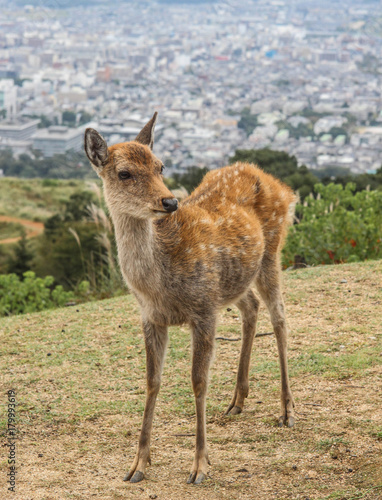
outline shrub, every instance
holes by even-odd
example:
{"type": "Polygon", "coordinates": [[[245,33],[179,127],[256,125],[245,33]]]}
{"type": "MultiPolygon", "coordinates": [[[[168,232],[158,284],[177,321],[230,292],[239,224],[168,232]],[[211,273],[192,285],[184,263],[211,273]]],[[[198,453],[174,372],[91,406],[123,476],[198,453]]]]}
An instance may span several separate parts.
{"type": "MultiPolygon", "coordinates": [[[[52,286],[55,279],[51,276],[47,276],[43,278],[37,278],[33,271],[28,271],[23,274],[23,279],[15,274],[6,274],[0,275],[0,316],[5,316],[13,314],[17,314],[40,311],[45,309],[64,306],[67,302],[74,299],[74,293],[64,291],[63,287],[59,285],[54,288],[52,286]]],[[[81,290],[85,290],[87,286],[83,285],[81,290]]]]}
{"type": "Polygon", "coordinates": [[[356,187],[354,183],[348,183],[346,187],[336,184],[330,184],[326,186],[319,184],[315,185],[316,198],[312,195],[306,198],[303,205],[297,205],[296,212],[301,221],[290,229],[283,253],[283,263],[287,266],[294,262],[294,255],[300,255],[305,259],[306,263],[312,265],[362,261],[368,259],[377,259],[382,257],[382,191],[363,191],[355,193],[356,187]]]}

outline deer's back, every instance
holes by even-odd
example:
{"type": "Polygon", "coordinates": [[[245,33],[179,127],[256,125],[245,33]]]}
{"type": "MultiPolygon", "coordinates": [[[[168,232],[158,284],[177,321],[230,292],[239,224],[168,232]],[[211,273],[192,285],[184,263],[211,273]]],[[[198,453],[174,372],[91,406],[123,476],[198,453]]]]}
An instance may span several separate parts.
{"type": "Polygon", "coordinates": [[[233,236],[236,232],[251,231],[262,232],[265,242],[265,252],[275,253],[282,244],[288,227],[293,221],[294,208],[296,203],[296,197],[290,188],[271,175],[251,164],[238,162],[233,165],[209,172],[195,191],[183,202],[183,206],[203,210],[217,222],[221,222],[227,235],[233,236]]]}

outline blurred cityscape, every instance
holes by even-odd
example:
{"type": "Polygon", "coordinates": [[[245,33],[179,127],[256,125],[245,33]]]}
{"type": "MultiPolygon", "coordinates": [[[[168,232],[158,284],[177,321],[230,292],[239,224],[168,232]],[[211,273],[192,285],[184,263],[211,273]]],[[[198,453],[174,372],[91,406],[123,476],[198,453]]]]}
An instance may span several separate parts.
{"type": "Polygon", "coordinates": [[[155,152],[166,164],[170,172],[181,172],[191,166],[214,168],[224,165],[237,149],[255,149],[268,147],[295,155],[299,163],[314,169],[329,167],[346,167],[355,173],[376,171],[382,164],[382,5],[381,1],[272,0],[188,3],[143,1],[139,2],[83,2],[79,6],[69,0],[41,1],[25,5],[19,1],[0,0],[0,149],[12,149],[15,156],[24,153],[48,157],[71,150],[81,151],[84,128],[89,125],[100,131],[110,144],[133,139],[155,110],[159,112],[155,152]]]}

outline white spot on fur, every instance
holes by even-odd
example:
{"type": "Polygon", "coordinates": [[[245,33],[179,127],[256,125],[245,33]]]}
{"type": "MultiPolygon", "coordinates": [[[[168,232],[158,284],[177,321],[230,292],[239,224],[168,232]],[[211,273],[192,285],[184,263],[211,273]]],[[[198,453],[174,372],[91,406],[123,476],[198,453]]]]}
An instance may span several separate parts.
{"type": "Polygon", "coordinates": [[[282,224],[284,220],[284,217],[280,217],[279,219],[279,223],[282,224]]]}
{"type": "Polygon", "coordinates": [[[205,251],[206,249],[206,245],[202,244],[199,245],[199,246],[202,251],[205,251]]]}

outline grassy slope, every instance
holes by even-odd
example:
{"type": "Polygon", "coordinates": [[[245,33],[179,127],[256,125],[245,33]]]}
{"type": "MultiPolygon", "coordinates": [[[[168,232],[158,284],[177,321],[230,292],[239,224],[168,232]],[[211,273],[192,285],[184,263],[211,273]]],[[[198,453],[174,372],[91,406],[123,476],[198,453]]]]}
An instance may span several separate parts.
{"type": "MultiPolygon", "coordinates": [[[[284,273],[286,303],[291,333],[289,354],[292,386],[296,400],[297,420],[295,429],[279,429],[275,425],[279,410],[279,379],[275,339],[271,336],[256,338],[250,377],[250,393],[243,414],[225,419],[222,415],[232,395],[240,342],[217,341],[216,356],[211,375],[207,412],[209,449],[211,462],[210,477],[200,488],[184,484],[192,462],[195,420],[193,398],[190,386],[190,338],[187,328],[172,328],[162,387],[154,421],[152,455],[153,465],[149,467],[147,480],[137,485],[122,483],[122,478],[134,456],[144,403],[144,349],[136,301],[130,296],[63,309],[0,320],[1,382],[2,405],[6,404],[5,391],[12,387],[17,390],[19,440],[17,449],[18,499],[150,498],[167,499],[199,498],[226,499],[374,499],[382,498],[382,330],[382,261],[315,268],[284,273]]],[[[222,315],[219,336],[237,338],[240,327],[238,312],[234,309],[222,315]]],[[[261,307],[258,332],[270,331],[269,317],[261,307]]],[[[3,491],[7,469],[5,450],[2,455],[0,497],[7,498],[3,491]]]]}
{"type": "Polygon", "coordinates": [[[33,220],[42,221],[61,210],[65,202],[69,200],[70,195],[77,191],[90,190],[97,181],[36,179],[25,179],[4,177],[0,179],[0,215],[6,215],[33,220]]]}

